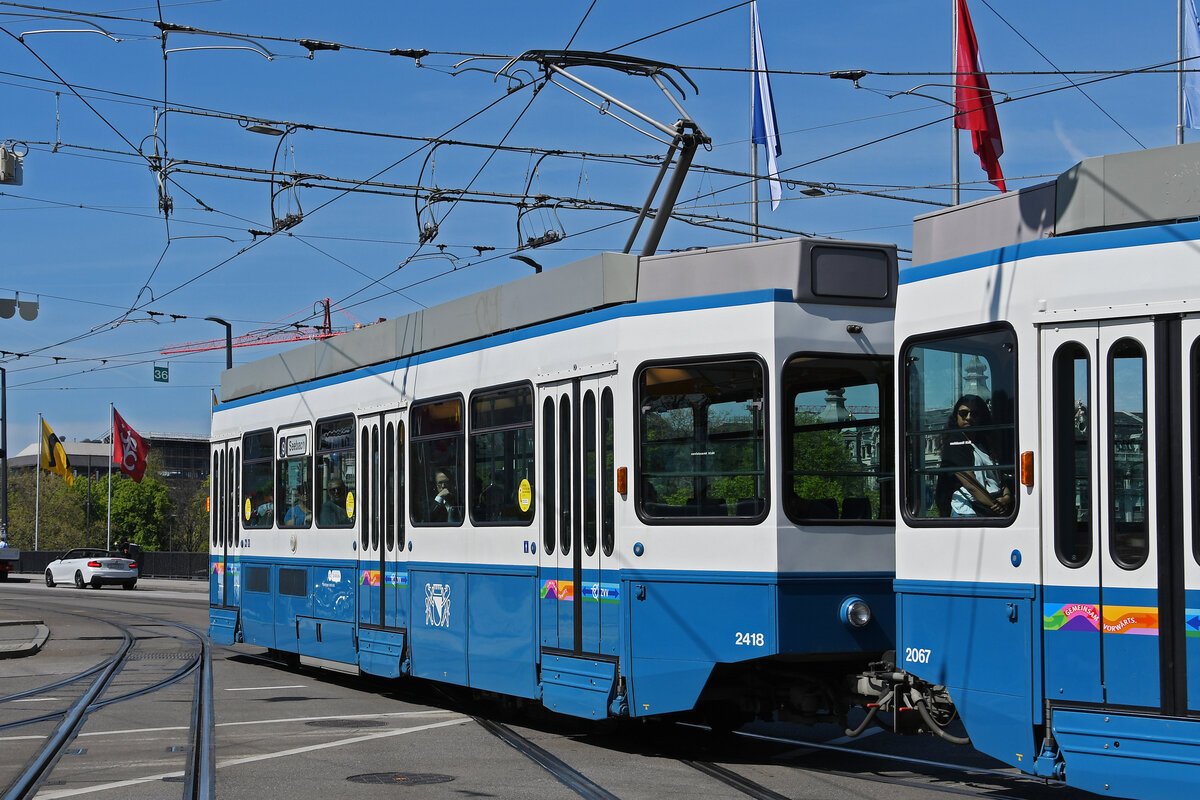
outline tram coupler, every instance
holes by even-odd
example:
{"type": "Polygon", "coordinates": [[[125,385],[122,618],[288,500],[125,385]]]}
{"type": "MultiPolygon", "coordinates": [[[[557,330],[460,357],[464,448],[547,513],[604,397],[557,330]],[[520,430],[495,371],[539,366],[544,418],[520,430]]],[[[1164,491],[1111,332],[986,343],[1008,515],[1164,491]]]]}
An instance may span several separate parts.
{"type": "Polygon", "coordinates": [[[873,724],[891,732],[904,735],[931,733],[955,744],[970,744],[969,738],[957,736],[948,732],[945,728],[957,719],[957,712],[945,686],[931,684],[898,668],[891,660],[873,663],[866,671],[852,677],[852,691],[859,699],[859,703],[866,711],[865,717],[856,728],[847,728],[845,732],[848,737],[858,736],[873,724]]]}

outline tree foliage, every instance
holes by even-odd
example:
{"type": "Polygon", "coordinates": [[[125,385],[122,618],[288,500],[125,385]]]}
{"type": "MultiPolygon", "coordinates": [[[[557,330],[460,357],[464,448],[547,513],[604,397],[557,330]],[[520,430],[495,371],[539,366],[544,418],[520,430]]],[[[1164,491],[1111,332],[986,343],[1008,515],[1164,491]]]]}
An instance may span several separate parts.
{"type": "MultiPolygon", "coordinates": [[[[11,546],[26,550],[63,551],[75,547],[104,547],[108,541],[108,476],[106,471],[89,481],[86,475],[77,475],[71,488],[59,475],[42,471],[40,492],[36,491],[37,475],[33,469],[11,471],[8,479],[9,541],[11,546]]],[[[126,539],[149,550],[206,551],[208,541],[207,480],[163,480],[161,455],[152,451],[143,481],[137,484],[119,472],[112,476],[112,546],[126,539]]]]}

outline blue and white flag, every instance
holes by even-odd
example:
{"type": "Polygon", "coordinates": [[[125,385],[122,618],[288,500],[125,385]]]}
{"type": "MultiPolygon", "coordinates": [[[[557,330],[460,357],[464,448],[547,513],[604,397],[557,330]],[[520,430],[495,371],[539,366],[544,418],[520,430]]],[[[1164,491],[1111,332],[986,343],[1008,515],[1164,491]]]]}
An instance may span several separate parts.
{"type": "MultiPolygon", "coordinates": [[[[1198,20],[1195,0],[1183,0],[1183,69],[1200,69],[1200,24],[1198,20]]],[[[1182,78],[1184,113],[1183,123],[1185,127],[1200,128],[1200,72],[1184,72],[1182,78]]]]}
{"type": "Polygon", "coordinates": [[[766,148],[770,191],[773,210],[777,209],[782,195],[782,186],[778,178],[778,169],[776,159],[782,152],[779,134],[761,35],[756,2],[751,2],[752,38],[753,123],[752,141],[754,145],[762,145],[766,148]]]}

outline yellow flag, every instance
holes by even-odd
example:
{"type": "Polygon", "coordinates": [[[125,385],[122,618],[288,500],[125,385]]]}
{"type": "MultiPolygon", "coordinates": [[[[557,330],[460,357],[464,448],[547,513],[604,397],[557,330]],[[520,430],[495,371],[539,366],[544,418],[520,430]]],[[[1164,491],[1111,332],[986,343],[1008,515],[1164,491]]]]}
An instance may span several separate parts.
{"type": "Polygon", "coordinates": [[[42,429],[41,435],[42,439],[40,449],[40,463],[42,468],[61,475],[69,486],[73,485],[73,474],[70,468],[69,462],[63,446],[58,438],[43,419],[41,423],[42,429]]]}

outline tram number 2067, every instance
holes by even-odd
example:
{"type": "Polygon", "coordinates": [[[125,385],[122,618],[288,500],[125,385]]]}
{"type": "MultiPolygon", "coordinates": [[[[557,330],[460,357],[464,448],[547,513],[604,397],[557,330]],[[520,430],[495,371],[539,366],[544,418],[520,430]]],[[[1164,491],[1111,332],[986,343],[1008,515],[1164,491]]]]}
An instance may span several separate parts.
{"type": "Polygon", "coordinates": [[[910,648],[910,647],[905,649],[905,661],[911,663],[929,664],[931,655],[931,649],[910,648]]]}
{"type": "Polygon", "coordinates": [[[735,646],[746,646],[761,647],[765,646],[765,633],[735,632],[735,646]]]}

